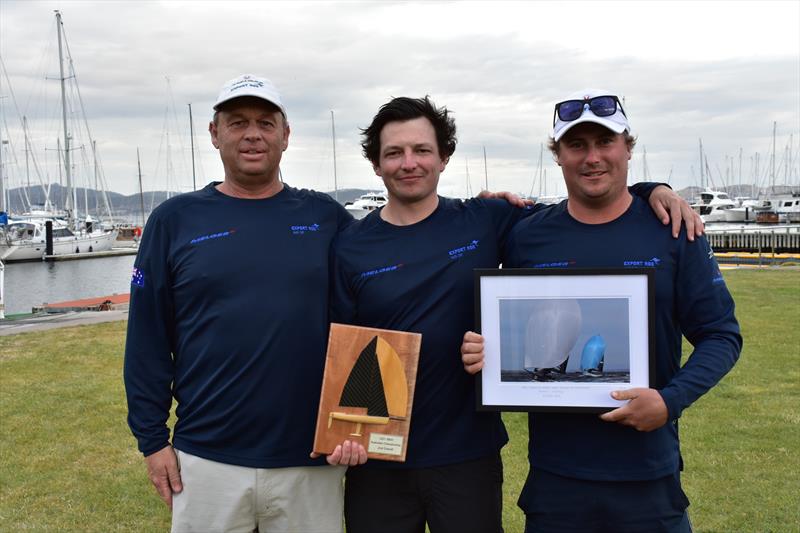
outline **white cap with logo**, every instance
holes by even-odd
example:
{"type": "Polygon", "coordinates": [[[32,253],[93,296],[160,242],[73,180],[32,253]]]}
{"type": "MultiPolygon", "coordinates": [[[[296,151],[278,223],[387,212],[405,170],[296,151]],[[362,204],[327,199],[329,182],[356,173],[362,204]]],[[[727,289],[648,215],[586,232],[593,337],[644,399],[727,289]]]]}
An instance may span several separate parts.
{"type": "Polygon", "coordinates": [[[557,108],[555,115],[552,136],[556,143],[571,128],[581,123],[592,122],[603,126],[619,134],[625,131],[630,132],[630,125],[617,96],[612,92],[600,89],[584,89],[568,96],[557,103],[556,108],[560,105],[567,102],[584,102],[579,116],[572,120],[563,121],[557,108]],[[590,105],[590,99],[606,96],[616,99],[614,112],[606,116],[597,116],[590,105]]]}
{"type": "Polygon", "coordinates": [[[276,87],[268,79],[247,74],[245,74],[226,82],[222,88],[216,101],[213,106],[214,111],[218,110],[219,106],[224,103],[233,99],[245,96],[250,96],[259,98],[267,101],[273,104],[279,108],[286,118],[286,111],[281,99],[281,96],[276,87]]]}

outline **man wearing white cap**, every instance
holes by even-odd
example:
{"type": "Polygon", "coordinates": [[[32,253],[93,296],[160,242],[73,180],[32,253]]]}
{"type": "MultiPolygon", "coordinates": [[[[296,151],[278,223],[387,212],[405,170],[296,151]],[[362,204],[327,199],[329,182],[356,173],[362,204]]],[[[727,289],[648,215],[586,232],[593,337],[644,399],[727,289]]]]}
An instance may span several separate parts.
{"type": "Polygon", "coordinates": [[[328,324],[328,250],[334,235],[352,219],[343,208],[326,195],[290,187],[279,180],[279,165],[290,135],[286,110],[277,89],[266,79],[248,75],[230,81],[221,90],[209,129],[213,145],[219,150],[225,172],[224,180],[163,202],[150,216],[135,263],[124,368],[130,427],[147,462],[150,479],[172,512],[172,531],[251,531],[342,532],[343,468],[309,457],[322,377],[328,324]],[[172,440],[166,424],[173,398],[177,403],[172,440]]]}
{"type": "MultiPolygon", "coordinates": [[[[526,532],[690,532],[686,498],[679,480],[683,465],[678,441],[678,419],[683,411],[712,387],[732,368],[740,353],[742,340],[734,313],[734,304],[706,239],[701,237],[692,243],[683,238],[675,239],[651,214],[646,204],[628,192],[626,185],[628,164],[635,141],[619,98],[610,91],[587,89],[556,103],[550,147],[564,175],[569,199],[549,210],[542,211],[520,222],[512,231],[504,267],[529,268],[562,264],[564,268],[649,267],[655,270],[655,381],[650,388],[635,388],[611,393],[621,406],[599,416],[595,414],[530,413],[529,474],[518,503],[526,514],[526,532]],[[685,364],[681,367],[681,335],[695,347],[685,364]]],[[[469,373],[477,372],[483,365],[483,337],[472,332],[465,334],[461,358],[469,373]]]]}

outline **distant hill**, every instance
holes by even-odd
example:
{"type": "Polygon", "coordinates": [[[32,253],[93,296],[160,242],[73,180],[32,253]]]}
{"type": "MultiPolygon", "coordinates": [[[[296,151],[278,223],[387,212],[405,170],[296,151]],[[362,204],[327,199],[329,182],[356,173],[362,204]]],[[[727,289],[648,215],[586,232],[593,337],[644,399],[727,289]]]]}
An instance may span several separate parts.
{"type": "MultiPolygon", "coordinates": [[[[124,195],[117,193],[107,193],[114,217],[132,222],[138,222],[141,218],[141,201],[138,194],[124,195]]],[[[352,202],[360,196],[370,192],[380,192],[380,188],[372,189],[349,188],[338,190],[338,201],[343,205],[348,202],[352,202]]],[[[10,213],[20,213],[28,209],[23,205],[24,187],[9,190],[10,206],[10,213]]],[[[143,194],[145,209],[148,212],[169,197],[167,191],[148,191],[143,194]]],[[[726,192],[731,198],[752,196],[752,188],[748,185],[736,185],[714,189],[726,192]]],[[[88,197],[90,212],[95,214],[95,205],[99,205],[99,213],[102,217],[105,211],[103,201],[99,192],[93,189],[89,189],[85,192],[88,197]]],[[[51,203],[57,206],[63,206],[66,194],[66,188],[54,183],[50,192],[51,203]]],[[[28,187],[28,197],[32,205],[44,205],[44,194],[41,187],[28,187]]],[[[690,203],[694,202],[701,191],[700,187],[690,186],[675,192],[690,203]]],[[[781,186],[775,186],[774,193],[779,194],[797,192],[797,187],[781,186]]],[[[84,188],[76,188],[80,212],[84,210],[84,188]]],[[[761,189],[761,195],[769,196],[767,189],[761,189]]],[[[334,191],[325,191],[329,195],[334,197],[334,191]]],[[[170,193],[171,197],[176,194],[170,193]]]]}
{"type": "MultiPolygon", "coordinates": [[[[112,209],[112,215],[116,218],[124,219],[133,222],[138,222],[141,217],[141,200],[139,194],[127,195],[108,191],[107,195],[112,209]]],[[[28,207],[24,205],[25,189],[27,189],[27,196],[31,204],[35,206],[43,206],[45,202],[45,195],[40,186],[15,188],[9,191],[10,212],[17,213],[27,211],[28,207]]],[[[167,191],[148,191],[143,193],[145,211],[149,211],[168,198],[167,191]]],[[[104,203],[100,192],[93,189],[86,189],[86,195],[88,199],[90,213],[95,214],[95,205],[99,206],[98,211],[101,216],[105,213],[104,203]]],[[[338,193],[338,201],[343,205],[347,202],[351,202],[363,194],[375,191],[375,189],[340,189],[338,193]]],[[[57,184],[52,184],[50,191],[50,202],[57,206],[65,205],[67,189],[57,184]]],[[[76,194],[80,211],[84,211],[84,188],[76,188],[76,194]]],[[[334,191],[325,192],[333,197],[334,191]]]]}

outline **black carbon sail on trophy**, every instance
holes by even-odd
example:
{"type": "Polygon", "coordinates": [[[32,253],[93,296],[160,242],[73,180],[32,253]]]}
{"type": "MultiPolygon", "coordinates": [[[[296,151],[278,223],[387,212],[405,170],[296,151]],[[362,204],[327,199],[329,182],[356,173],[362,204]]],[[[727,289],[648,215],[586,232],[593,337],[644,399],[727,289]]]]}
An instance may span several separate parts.
{"type": "Polygon", "coordinates": [[[332,426],[333,420],[347,421],[357,423],[351,436],[361,436],[362,424],[388,424],[390,419],[404,420],[407,414],[408,389],[402,363],[393,347],[379,336],[375,336],[361,352],[354,365],[344,386],[339,404],[343,407],[361,407],[367,409],[367,415],[362,415],[339,412],[329,412],[328,428],[332,426]]]}
{"type": "Polygon", "coordinates": [[[329,454],[346,440],[359,443],[367,449],[367,457],[395,461],[404,461],[408,442],[421,339],[421,334],[340,324],[331,325],[314,442],[314,451],[321,454],[329,454]]]}

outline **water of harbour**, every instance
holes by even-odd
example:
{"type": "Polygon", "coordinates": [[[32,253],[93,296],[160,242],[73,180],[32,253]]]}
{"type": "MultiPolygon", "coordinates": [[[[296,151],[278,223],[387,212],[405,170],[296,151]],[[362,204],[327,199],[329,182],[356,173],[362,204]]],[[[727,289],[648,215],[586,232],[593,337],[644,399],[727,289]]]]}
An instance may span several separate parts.
{"type": "Polygon", "coordinates": [[[5,265],[4,303],[6,315],[21,313],[30,313],[32,308],[41,304],[110,295],[116,293],[130,293],[131,273],[135,255],[121,256],[74,260],[70,261],[14,263],[5,265]]]}

